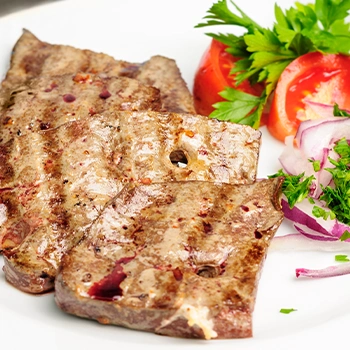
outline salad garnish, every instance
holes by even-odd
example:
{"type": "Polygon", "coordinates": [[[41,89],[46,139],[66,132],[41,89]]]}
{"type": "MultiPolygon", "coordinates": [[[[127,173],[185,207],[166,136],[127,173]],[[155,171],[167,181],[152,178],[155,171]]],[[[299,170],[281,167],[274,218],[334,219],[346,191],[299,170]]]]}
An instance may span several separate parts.
{"type": "Polygon", "coordinates": [[[335,261],[340,262],[349,262],[350,260],[347,255],[336,255],[335,257],[335,261]]]}
{"type": "MultiPolygon", "coordinates": [[[[321,206],[313,205],[312,213],[316,218],[331,219],[336,219],[346,225],[350,225],[350,146],[347,139],[343,138],[336,142],[333,148],[336,155],[338,155],[338,159],[327,157],[329,161],[334,167],[328,167],[323,169],[329,172],[332,176],[330,184],[326,186],[320,184],[322,192],[318,199],[325,204],[321,206]]],[[[281,176],[285,177],[284,185],[282,187],[282,191],[287,199],[290,208],[292,209],[296,203],[300,202],[308,197],[311,204],[315,204],[315,199],[313,195],[315,175],[311,175],[306,177],[304,172],[298,175],[287,174],[281,169],[276,173],[269,176],[271,178],[281,176]]],[[[315,173],[321,170],[321,162],[309,159],[313,166],[315,173]]],[[[347,240],[349,238],[345,231],[344,234],[347,240]]]]}
{"type": "Polygon", "coordinates": [[[261,116],[271,95],[275,89],[279,78],[286,67],[295,59],[305,54],[316,51],[326,54],[348,54],[350,50],[350,24],[346,22],[350,5],[350,0],[316,0],[314,4],[305,5],[298,2],[292,7],[285,11],[279,6],[275,4],[275,23],[271,29],[262,27],[241,10],[233,1],[220,0],[207,11],[208,15],[203,18],[207,21],[197,24],[196,28],[220,25],[242,27],[247,30],[243,35],[206,33],[212,38],[227,45],[226,51],[238,58],[230,72],[234,77],[236,87],[247,79],[251,84],[264,83],[264,89],[260,96],[254,96],[227,86],[220,94],[226,101],[214,104],[215,110],[209,115],[213,118],[250,125],[256,128],[260,126],[261,116]]]}
{"type": "Polygon", "coordinates": [[[286,309],[288,308],[282,308],[281,310],[280,308],[280,313],[287,314],[289,314],[296,311],[298,310],[293,308],[286,309]]]}

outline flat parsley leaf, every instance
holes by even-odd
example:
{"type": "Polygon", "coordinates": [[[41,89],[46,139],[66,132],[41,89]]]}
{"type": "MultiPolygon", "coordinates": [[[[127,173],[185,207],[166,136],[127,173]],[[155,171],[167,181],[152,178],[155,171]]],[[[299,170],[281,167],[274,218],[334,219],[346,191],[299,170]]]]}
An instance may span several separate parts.
{"type": "Polygon", "coordinates": [[[262,108],[263,97],[258,97],[236,90],[232,88],[227,88],[219,94],[227,101],[217,103],[213,106],[217,109],[212,113],[211,117],[216,118],[220,120],[231,121],[231,122],[245,124],[246,121],[253,124],[259,122],[257,114],[260,108],[262,108]],[[246,120],[242,120],[244,117],[246,120]]]}

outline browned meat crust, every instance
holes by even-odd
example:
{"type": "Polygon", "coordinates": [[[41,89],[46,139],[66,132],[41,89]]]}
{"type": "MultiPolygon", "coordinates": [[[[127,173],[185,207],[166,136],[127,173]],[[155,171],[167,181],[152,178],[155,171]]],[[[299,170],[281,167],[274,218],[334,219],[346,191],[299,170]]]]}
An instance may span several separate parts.
{"type": "Polygon", "coordinates": [[[67,74],[59,76],[45,76],[29,80],[26,84],[19,86],[14,90],[6,90],[2,92],[2,106],[0,106],[0,142],[5,142],[16,136],[24,135],[29,132],[36,132],[56,127],[66,122],[85,118],[97,114],[122,110],[138,111],[147,110],[159,111],[162,107],[159,90],[153,87],[144,85],[134,79],[123,77],[96,76],[92,74],[80,73],[76,74],[67,74]]]}
{"type": "Polygon", "coordinates": [[[161,96],[163,103],[163,107],[166,111],[195,113],[192,96],[188,89],[174,60],[160,56],[153,57],[143,65],[138,63],[131,63],[115,59],[103,53],[98,53],[88,50],[82,50],[70,46],[60,45],[54,45],[41,41],[28,31],[24,30],[23,34],[14,47],[10,68],[2,85],[4,89],[14,90],[28,80],[35,77],[42,76],[55,76],[67,74],[75,74],[78,72],[95,74],[98,73],[105,73],[111,76],[124,76],[138,79],[141,83],[148,84],[152,81],[152,85],[161,90],[161,96]]]}
{"type": "Polygon", "coordinates": [[[233,183],[250,183],[255,182],[261,133],[247,126],[222,122],[195,115],[168,113],[147,112],[115,112],[67,123],[60,127],[19,137],[0,147],[0,167],[3,171],[0,180],[0,216],[2,227],[0,235],[0,248],[4,252],[6,278],[17,287],[27,292],[40,293],[53,287],[52,283],[62,255],[80,240],[85,230],[98,215],[105,203],[117,194],[126,183],[140,184],[144,183],[193,180],[214,181],[233,183]]]}
{"type": "Polygon", "coordinates": [[[282,178],[258,181],[249,185],[236,185],[205,182],[183,182],[161,183],[125,189],[108,204],[100,216],[92,225],[84,240],[64,256],[55,284],[55,300],[64,311],[83,317],[94,319],[105,324],[111,324],[173,336],[207,338],[233,338],[250,337],[252,333],[252,316],[260,273],[269,243],[284,217],[279,202],[282,178]]]}
{"type": "Polygon", "coordinates": [[[150,60],[141,65],[134,77],[144,84],[157,87],[161,92],[161,96],[163,103],[163,108],[168,111],[180,113],[184,112],[195,113],[192,95],[187,92],[187,86],[180,73],[175,61],[161,56],[153,56],[150,60]]]}

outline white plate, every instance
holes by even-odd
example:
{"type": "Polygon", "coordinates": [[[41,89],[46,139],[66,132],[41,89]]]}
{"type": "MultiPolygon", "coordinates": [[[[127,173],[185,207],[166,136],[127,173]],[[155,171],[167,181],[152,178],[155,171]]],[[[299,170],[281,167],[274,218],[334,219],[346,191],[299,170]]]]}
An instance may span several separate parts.
{"type": "MultiPolygon", "coordinates": [[[[145,350],[181,347],[187,349],[204,346],[208,349],[294,349],[297,345],[302,349],[309,347],[321,349],[339,344],[346,344],[350,314],[350,276],[319,280],[296,279],[294,273],[296,267],[319,268],[334,264],[334,253],[306,252],[269,252],[262,274],[254,314],[254,337],[250,339],[205,341],[176,339],[110,326],[102,326],[97,323],[64,314],[55,305],[52,293],[44,296],[32,296],[20,292],[6,283],[2,272],[0,276],[0,332],[2,345],[11,344],[10,349],[35,349],[44,347],[49,349],[76,348],[87,350],[139,347],[145,350]],[[279,313],[280,308],[295,308],[299,311],[287,315],[279,313]]],[[[119,59],[141,62],[156,54],[175,58],[191,90],[194,73],[201,56],[211,39],[203,34],[211,29],[194,29],[194,25],[200,22],[212,4],[212,0],[100,0],[96,1],[82,0],[67,0],[16,13],[0,19],[0,77],[3,78],[8,66],[12,47],[21,34],[22,28],[27,28],[41,39],[53,43],[60,43],[107,53],[119,59]]],[[[282,144],[272,139],[263,128],[263,142],[259,167],[259,176],[263,177],[276,171],[279,167],[277,158],[283,148],[282,144]]],[[[272,24],[274,0],[236,0],[238,5],[261,24],[268,27],[272,24]]],[[[277,234],[290,233],[291,227],[284,223],[277,234]]],[[[276,0],[283,8],[293,5],[292,0],[276,0]]],[[[224,27],[221,31],[225,32],[229,27],[224,27]]],[[[0,258],[1,267],[4,261],[0,258]]]]}

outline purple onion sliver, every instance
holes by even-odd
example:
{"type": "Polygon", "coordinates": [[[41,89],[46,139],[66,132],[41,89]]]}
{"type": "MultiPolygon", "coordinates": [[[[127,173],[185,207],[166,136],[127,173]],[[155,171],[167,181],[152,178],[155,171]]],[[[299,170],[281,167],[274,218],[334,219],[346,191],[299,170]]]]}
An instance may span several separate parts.
{"type": "MultiPolygon", "coordinates": [[[[302,224],[326,236],[330,236],[330,233],[321,226],[316,220],[316,219],[307,214],[303,211],[298,208],[298,204],[296,205],[291,209],[290,208],[288,202],[284,199],[282,197],[281,206],[282,204],[282,209],[286,218],[296,223],[302,224]]],[[[311,208],[311,203],[310,206],[311,208]]]]}
{"type": "Polygon", "coordinates": [[[350,263],[343,263],[341,264],[336,266],[332,266],[322,269],[317,269],[315,270],[303,268],[297,268],[295,272],[296,272],[296,276],[297,278],[301,276],[303,277],[316,278],[334,277],[343,275],[350,274],[350,263]]]}
{"type": "Polygon", "coordinates": [[[307,232],[296,225],[294,225],[295,229],[300,233],[306,237],[310,239],[312,239],[322,241],[338,241],[338,238],[336,237],[320,235],[321,234],[315,234],[309,233],[313,230],[310,230],[310,232],[307,232]]]}
{"type": "Polygon", "coordinates": [[[271,242],[269,249],[269,252],[280,251],[314,251],[337,252],[342,252],[342,253],[350,251],[350,246],[349,242],[337,240],[331,241],[322,241],[315,239],[311,239],[299,233],[292,233],[282,236],[275,236],[271,242]]]}

